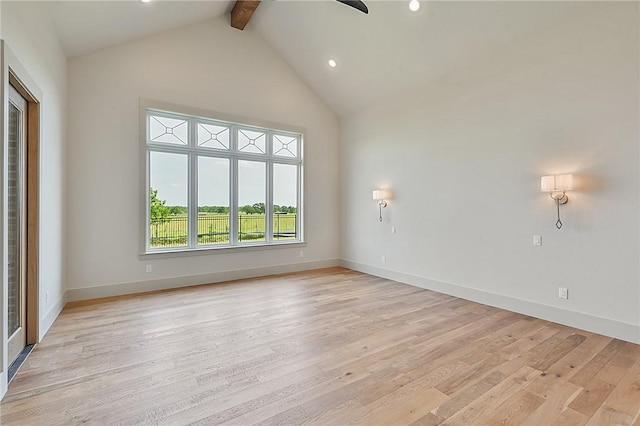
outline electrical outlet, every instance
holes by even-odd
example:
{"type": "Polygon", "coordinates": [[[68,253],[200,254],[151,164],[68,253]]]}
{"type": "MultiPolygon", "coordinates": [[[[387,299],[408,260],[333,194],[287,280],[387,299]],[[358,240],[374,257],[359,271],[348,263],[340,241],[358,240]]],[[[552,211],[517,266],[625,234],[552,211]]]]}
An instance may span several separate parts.
{"type": "Polygon", "coordinates": [[[152,271],[152,265],[148,264],[147,266],[146,264],[146,273],[151,273],[152,271]]]}
{"type": "Polygon", "coordinates": [[[383,264],[387,263],[386,262],[386,256],[384,255],[383,254],[381,259],[383,264]]]}
{"type": "Polygon", "coordinates": [[[394,234],[396,234],[396,228],[394,225],[391,229],[391,233],[394,234]]]}
{"type": "Polygon", "coordinates": [[[299,252],[299,257],[302,258],[304,257],[304,252],[305,251],[301,250],[299,252]]]}
{"type": "Polygon", "coordinates": [[[568,299],[568,290],[567,288],[559,287],[558,292],[558,297],[564,299],[568,299]]]}
{"type": "Polygon", "coordinates": [[[541,236],[539,235],[534,235],[533,238],[533,245],[536,246],[541,246],[542,242],[541,240],[541,236]]]}
{"type": "Polygon", "coordinates": [[[49,297],[49,293],[47,290],[45,293],[45,302],[48,303],[49,297]]]}

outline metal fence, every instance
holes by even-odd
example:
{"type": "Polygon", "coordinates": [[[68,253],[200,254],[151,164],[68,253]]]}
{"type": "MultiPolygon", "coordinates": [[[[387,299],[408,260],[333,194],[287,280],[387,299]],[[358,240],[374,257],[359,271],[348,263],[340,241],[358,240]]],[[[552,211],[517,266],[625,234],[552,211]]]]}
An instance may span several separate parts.
{"type": "MultiPolygon", "coordinates": [[[[152,222],[150,226],[150,247],[173,247],[184,246],[188,244],[188,217],[184,215],[175,215],[162,221],[152,222]]],[[[228,244],[230,239],[229,216],[200,214],[198,218],[198,227],[197,234],[198,244],[204,245],[209,244],[228,244]]],[[[242,242],[249,241],[265,241],[265,215],[238,215],[238,241],[242,242]]],[[[272,239],[277,240],[295,239],[297,235],[297,214],[281,213],[274,213],[273,218],[273,230],[272,239]]]]}

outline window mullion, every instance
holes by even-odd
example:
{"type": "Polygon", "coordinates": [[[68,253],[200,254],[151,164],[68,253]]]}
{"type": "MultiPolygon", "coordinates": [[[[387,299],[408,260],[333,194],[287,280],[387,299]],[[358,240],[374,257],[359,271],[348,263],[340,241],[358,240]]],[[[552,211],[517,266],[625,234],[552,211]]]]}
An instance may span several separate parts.
{"type": "Polygon", "coordinates": [[[146,174],[145,172],[145,243],[146,251],[149,251],[151,247],[151,236],[150,197],[151,168],[151,152],[148,148],[145,151],[146,174]]]}
{"type": "Polygon", "coordinates": [[[238,244],[238,158],[234,155],[237,149],[237,130],[235,126],[232,125],[230,137],[230,149],[232,153],[230,168],[230,177],[229,182],[230,186],[229,190],[230,196],[230,204],[229,208],[230,220],[229,226],[230,230],[230,245],[234,246],[238,244]]]}
{"type": "Polygon", "coordinates": [[[273,132],[267,131],[266,150],[267,159],[266,164],[266,185],[265,192],[266,190],[265,209],[265,242],[268,244],[273,242],[273,162],[271,159],[272,154],[273,136],[273,132]]]}
{"type": "Polygon", "coordinates": [[[295,221],[296,225],[296,239],[303,242],[303,234],[302,236],[303,225],[302,214],[304,209],[302,196],[304,190],[303,185],[304,185],[303,176],[303,169],[301,164],[297,164],[297,196],[296,217],[295,221]]]}
{"type": "Polygon", "coordinates": [[[195,151],[196,141],[195,122],[190,119],[189,145],[190,149],[188,171],[189,178],[188,209],[188,246],[192,248],[197,248],[198,228],[198,158],[195,151]]]}
{"type": "Polygon", "coordinates": [[[273,240],[273,161],[266,161],[266,185],[265,192],[266,190],[265,211],[265,241],[270,244],[273,240]]]}

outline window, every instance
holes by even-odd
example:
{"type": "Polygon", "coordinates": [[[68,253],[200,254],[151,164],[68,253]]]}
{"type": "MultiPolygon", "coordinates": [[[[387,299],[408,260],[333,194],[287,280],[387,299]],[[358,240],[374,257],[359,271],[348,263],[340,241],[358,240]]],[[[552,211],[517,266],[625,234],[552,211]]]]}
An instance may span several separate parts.
{"type": "Polygon", "coordinates": [[[302,197],[302,134],[152,109],[146,109],[146,222],[145,245],[147,253],[253,245],[268,245],[302,241],[301,201],[302,197]]]}

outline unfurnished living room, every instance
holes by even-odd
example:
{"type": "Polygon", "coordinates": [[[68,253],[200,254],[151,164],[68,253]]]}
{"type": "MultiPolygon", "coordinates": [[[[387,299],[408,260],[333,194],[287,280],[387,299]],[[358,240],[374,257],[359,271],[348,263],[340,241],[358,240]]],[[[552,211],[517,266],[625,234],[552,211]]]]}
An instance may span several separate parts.
{"type": "Polygon", "coordinates": [[[1,425],[185,425],[190,424],[271,425],[640,425],[640,3],[635,1],[217,0],[2,1],[0,5],[1,238],[0,417],[1,425]]]}

